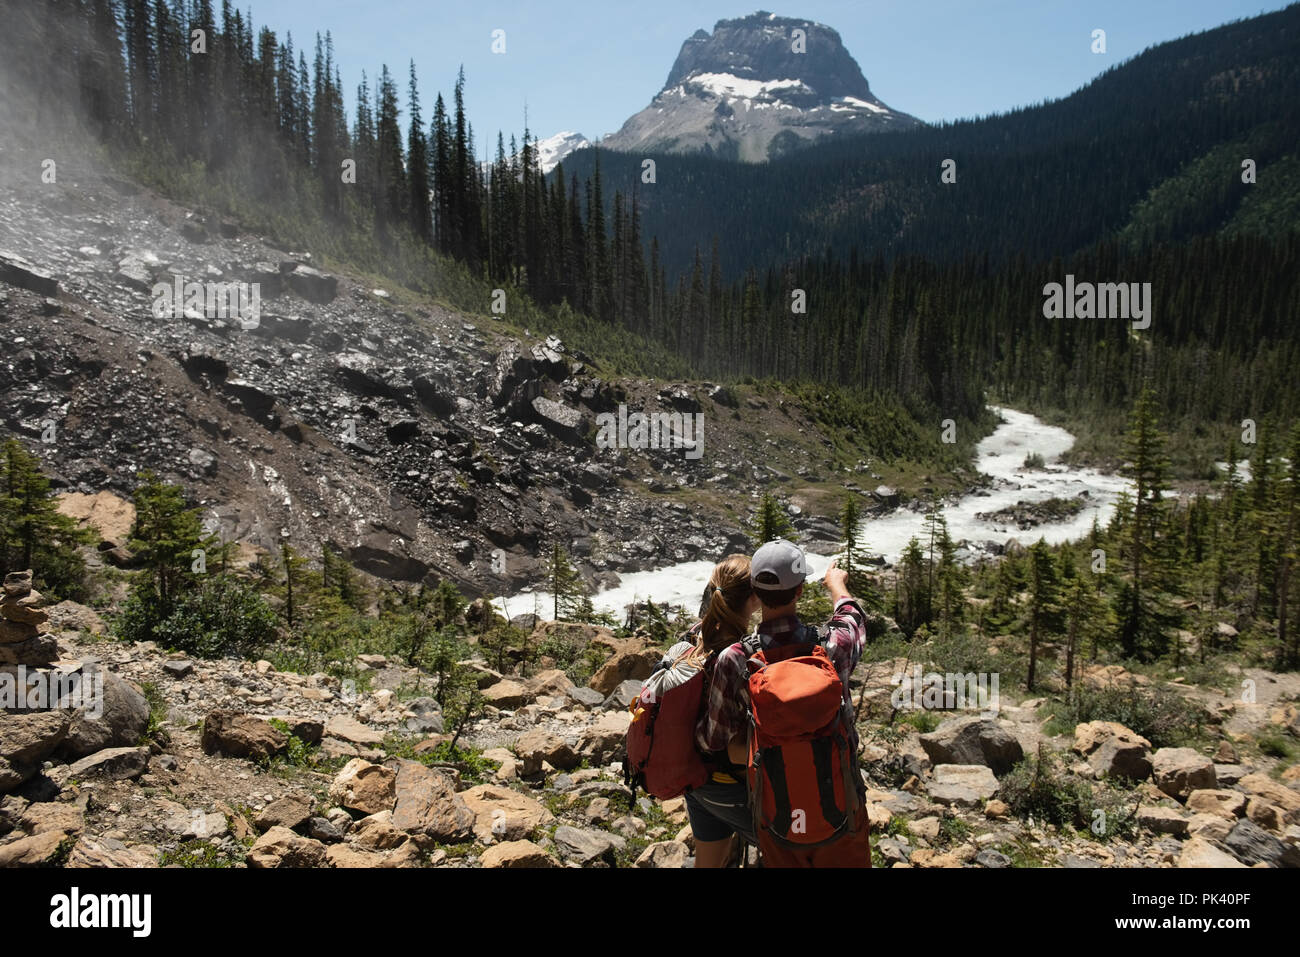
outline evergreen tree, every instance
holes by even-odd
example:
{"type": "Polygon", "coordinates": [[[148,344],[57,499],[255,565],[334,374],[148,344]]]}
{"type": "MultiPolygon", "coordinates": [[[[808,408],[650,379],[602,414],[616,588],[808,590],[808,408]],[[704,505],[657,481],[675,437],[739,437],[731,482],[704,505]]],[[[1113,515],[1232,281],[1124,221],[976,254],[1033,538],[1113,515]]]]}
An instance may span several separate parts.
{"type": "Polygon", "coordinates": [[[1158,656],[1164,652],[1168,641],[1166,630],[1171,625],[1171,616],[1166,607],[1164,592],[1169,584],[1168,560],[1161,545],[1166,530],[1167,504],[1162,494],[1168,489],[1164,439],[1156,424],[1154,392],[1149,387],[1144,389],[1133,410],[1125,448],[1127,462],[1121,471],[1133,481],[1132,509],[1125,517],[1121,543],[1127,575],[1121,590],[1119,608],[1120,642],[1125,656],[1158,656]]]}
{"type": "Polygon", "coordinates": [[[25,450],[16,439],[9,438],[0,449],[0,578],[12,571],[32,569],[36,587],[51,597],[80,595],[85,568],[77,546],[91,542],[92,534],[79,528],[75,520],[59,512],[48,478],[41,472],[39,460],[25,450]]]}
{"type": "Polygon", "coordinates": [[[750,526],[750,538],[758,545],[777,539],[793,540],[796,534],[785,510],[777,499],[770,493],[764,491],[750,526]]]}
{"type": "Polygon", "coordinates": [[[430,194],[428,144],[423,129],[423,122],[419,101],[415,65],[413,59],[410,64],[410,74],[408,98],[409,122],[407,157],[407,168],[410,186],[410,216],[411,228],[422,241],[431,244],[433,240],[433,227],[430,194]]]}

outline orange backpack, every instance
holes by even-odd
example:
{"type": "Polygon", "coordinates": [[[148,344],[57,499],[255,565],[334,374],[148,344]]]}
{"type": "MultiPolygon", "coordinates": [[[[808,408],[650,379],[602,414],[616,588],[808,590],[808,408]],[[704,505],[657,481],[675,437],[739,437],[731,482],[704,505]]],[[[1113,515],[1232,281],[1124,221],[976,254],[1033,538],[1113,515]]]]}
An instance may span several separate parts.
{"type": "Polygon", "coordinates": [[[749,751],[749,784],[756,832],[790,847],[807,848],[829,843],[854,830],[860,800],[857,756],[851,745],[852,709],[839,675],[814,630],[804,629],[813,638],[779,646],[762,647],[756,638],[747,639],[752,728],[749,751]]]}

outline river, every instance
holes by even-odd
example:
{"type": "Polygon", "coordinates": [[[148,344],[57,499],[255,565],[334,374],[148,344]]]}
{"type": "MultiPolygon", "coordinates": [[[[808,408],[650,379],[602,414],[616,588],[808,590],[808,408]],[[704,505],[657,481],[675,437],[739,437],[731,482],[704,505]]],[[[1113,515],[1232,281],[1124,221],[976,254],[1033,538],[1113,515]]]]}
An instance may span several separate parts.
{"type": "MultiPolygon", "coordinates": [[[[1088,532],[1095,516],[1105,526],[1120,492],[1128,485],[1127,479],[1088,468],[1072,468],[1059,464],[1059,457],[1073,446],[1074,436],[1029,414],[1008,408],[992,407],[1003,422],[976,446],[976,469],[992,477],[992,486],[948,504],[942,509],[952,538],[976,546],[986,542],[1002,544],[1014,539],[1028,545],[1041,537],[1052,543],[1080,538],[1088,532]],[[977,513],[993,513],[1021,502],[1036,502],[1051,498],[1072,498],[1087,492],[1086,507],[1068,521],[1040,524],[1029,530],[977,518],[977,513]],[[1034,453],[1042,456],[1045,464],[1041,469],[1024,469],[1024,458],[1034,453]]],[[[612,612],[621,620],[625,606],[648,597],[659,603],[682,604],[694,612],[714,562],[695,561],[621,575],[619,584],[592,596],[596,610],[612,612]]],[[[912,536],[922,537],[924,512],[905,507],[863,522],[859,543],[868,553],[883,555],[886,561],[894,564],[912,536]]],[[[541,592],[527,592],[494,601],[498,609],[513,615],[535,611],[549,618],[550,596],[541,592]]],[[[808,554],[812,574],[820,578],[833,556],[808,554]]]]}

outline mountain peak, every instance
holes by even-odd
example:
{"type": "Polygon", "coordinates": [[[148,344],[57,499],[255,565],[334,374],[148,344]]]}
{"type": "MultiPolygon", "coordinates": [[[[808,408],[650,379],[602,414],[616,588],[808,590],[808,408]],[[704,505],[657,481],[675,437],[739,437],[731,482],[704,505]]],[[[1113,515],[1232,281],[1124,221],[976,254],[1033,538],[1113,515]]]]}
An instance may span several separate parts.
{"type": "Polygon", "coordinates": [[[628,151],[699,152],[750,162],[768,160],[832,133],[871,133],[917,126],[919,119],[889,108],[872,94],[866,78],[836,32],[824,24],[760,10],[747,16],[715,22],[712,33],[698,29],[683,43],[664,86],[647,107],[600,143],[607,149],[628,151]]]}
{"type": "Polygon", "coordinates": [[[665,84],[665,91],[699,74],[728,74],[760,81],[798,80],[817,96],[819,101],[829,103],[835,97],[849,96],[864,99],[871,98],[869,86],[857,63],[845,48],[837,31],[825,25],[805,19],[784,17],[764,10],[745,17],[718,20],[711,35],[702,29],[684,42],[665,84]],[[802,43],[797,44],[795,30],[803,30],[802,43]]]}

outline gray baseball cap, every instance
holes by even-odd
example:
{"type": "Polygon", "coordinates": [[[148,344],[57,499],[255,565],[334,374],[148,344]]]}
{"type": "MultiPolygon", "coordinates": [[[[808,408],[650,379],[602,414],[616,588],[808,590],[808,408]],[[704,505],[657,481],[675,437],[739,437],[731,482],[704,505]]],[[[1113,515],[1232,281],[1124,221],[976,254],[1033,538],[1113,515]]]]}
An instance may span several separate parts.
{"type": "Polygon", "coordinates": [[[762,544],[751,560],[751,583],[756,588],[768,591],[779,591],[792,588],[805,583],[808,568],[804,552],[794,544],[784,539],[778,539],[762,544]],[[759,582],[759,576],[764,572],[769,572],[777,578],[777,584],[759,582]]]}

